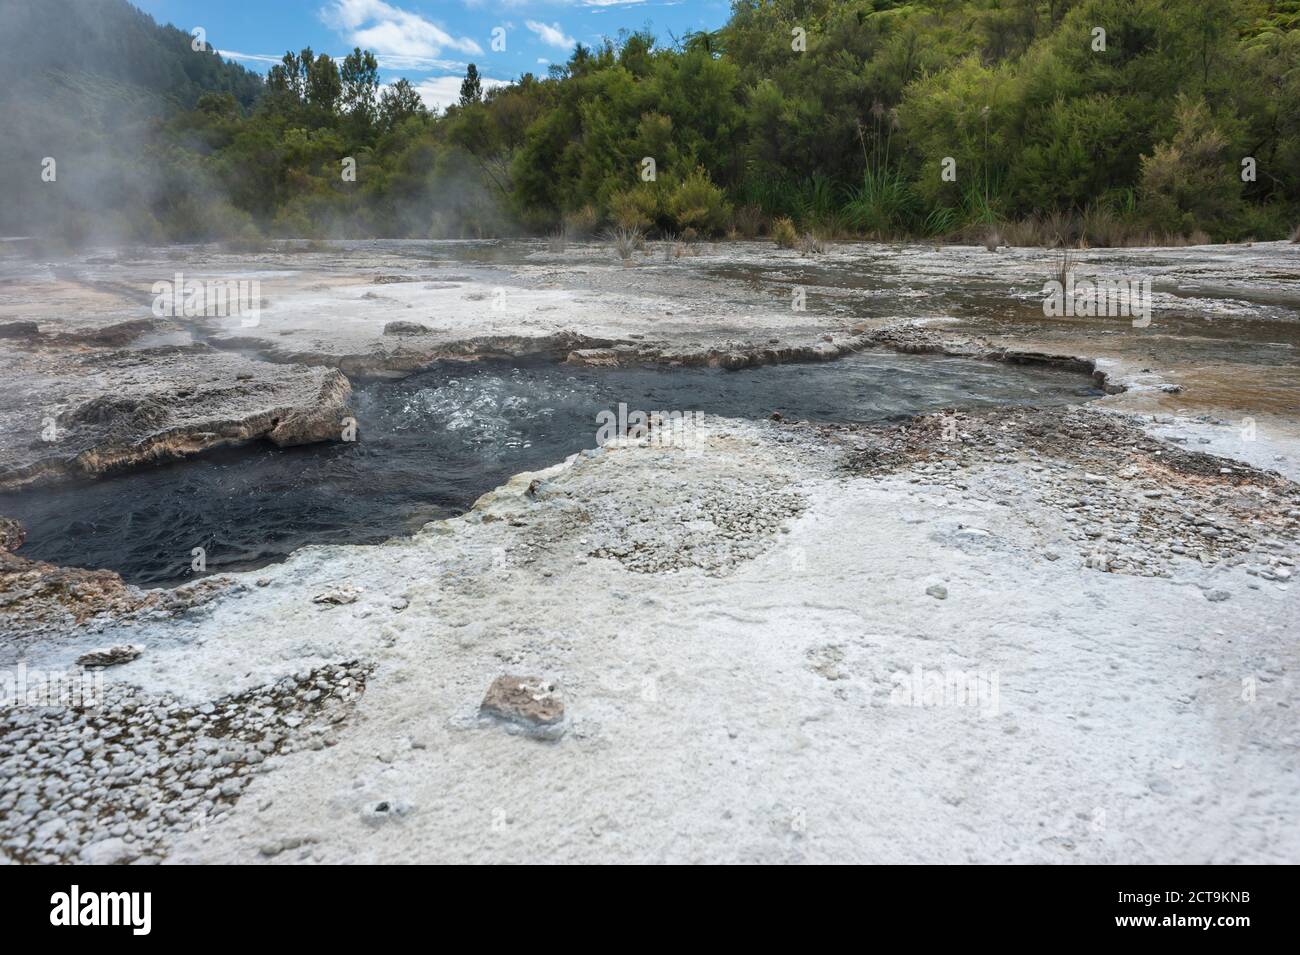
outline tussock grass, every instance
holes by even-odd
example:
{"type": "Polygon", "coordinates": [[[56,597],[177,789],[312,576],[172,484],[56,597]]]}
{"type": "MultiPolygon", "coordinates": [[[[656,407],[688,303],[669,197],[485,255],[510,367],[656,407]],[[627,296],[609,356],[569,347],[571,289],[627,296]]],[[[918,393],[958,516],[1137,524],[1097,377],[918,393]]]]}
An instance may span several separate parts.
{"type": "Polygon", "coordinates": [[[798,235],[793,222],[789,217],[780,217],[774,221],[772,228],[772,239],[779,248],[795,248],[798,241],[798,235]]]}
{"type": "Polygon", "coordinates": [[[634,253],[644,247],[644,233],[640,228],[632,227],[616,227],[605,232],[605,238],[617,254],[624,265],[632,265],[634,253]]]}

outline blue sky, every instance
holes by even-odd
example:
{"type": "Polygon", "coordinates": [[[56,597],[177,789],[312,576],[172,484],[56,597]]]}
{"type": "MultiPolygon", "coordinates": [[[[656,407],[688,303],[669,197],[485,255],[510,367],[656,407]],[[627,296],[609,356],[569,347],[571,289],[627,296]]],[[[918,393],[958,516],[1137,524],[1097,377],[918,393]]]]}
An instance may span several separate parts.
{"type": "Polygon", "coordinates": [[[509,81],[528,71],[544,75],[550,63],[565,61],[577,41],[591,46],[605,36],[616,37],[620,29],[650,28],[663,43],[692,30],[715,29],[727,20],[728,0],[130,0],[161,23],[171,23],[187,32],[202,26],[211,45],[247,67],[263,74],[286,50],[306,47],[340,57],[357,45],[374,50],[380,59],[382,82],[389,83],[403,76],[416,86],[431,108],[455,101],[467,62],[475,62],[486,85],[509,81]],[[493,49],[494,27],[504,30],[505,50],[493,49]]]}

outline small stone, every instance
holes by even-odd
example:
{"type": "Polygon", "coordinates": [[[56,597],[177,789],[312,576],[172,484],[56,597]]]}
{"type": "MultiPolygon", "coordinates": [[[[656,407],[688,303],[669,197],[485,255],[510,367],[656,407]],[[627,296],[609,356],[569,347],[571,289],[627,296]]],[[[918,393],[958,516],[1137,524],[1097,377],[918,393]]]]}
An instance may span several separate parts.
{"type": "Polygon", "coordinates": [[[124,664],[133,661],[143,653],[144,647],[140,645],[128,645],[124,644],[105,648],[98,648],[82,654],[76,659],[77,665],[89,667],[104,667],[124,664]]]}
{"type": "Polygon", "coordinates": [[[360,591],[356,587],[342,586],[316,595],[311,599],[315,603],[330,606],[349,604],[356,602],[360,595],[360,591]]]}
{"type": "Polygon", "coordinates": [[[498,719],[523,729],[529,735],[550,739],[558,738],[563,733],[564,705],[554,684],[538,678],[505,675],[496,678],[490,686],[480,706],[480,715],[498,719]]]}
{"type": "Polygon", "coordinates": [[[426,334],[430,332],[430,328],[420,323],[405,321],[393,321],[385,324],[382,335],[389,336],[397,336],[426,334]]]}
{"type": "Polygon", "coordinates": [[[939,584],[935,584],[926,588],[926,594],[940,600],[945,600],[949,594],[946,587],[939,584]]]}
{"type": "Polygon", "coordinates": [[[80,853],[80,860],[87,865],[113,865],[129,863],[138,857],[139,853],[120,837],[111,837],[91,844],[82,849],[80,853]]]}
{"type": "Polygon", "coordinates": [[[1230,592],[1219,589],[1206,591],[1206,599],[1212,602],[1220,602],[1228,600],[1231,596],[1230,592]]]}

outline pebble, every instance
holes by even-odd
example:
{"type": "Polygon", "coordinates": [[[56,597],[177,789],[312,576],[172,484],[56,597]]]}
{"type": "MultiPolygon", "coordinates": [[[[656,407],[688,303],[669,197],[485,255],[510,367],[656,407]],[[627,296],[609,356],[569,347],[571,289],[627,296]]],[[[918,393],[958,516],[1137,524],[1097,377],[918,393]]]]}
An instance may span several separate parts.
{"type": "Polygon", "coordinates": [[[333,721],[347,713],[340,695],[325,694],[317,687],[351,686],[353,700],[364,688],[368,668],[355,662],[323,666],[254,690],[188,707],[124,683],[108,683],[93,709],[0,707],[0,854],[18,862],[114,864],[163,860],[171,840],[238,801],[252,773],[261,771],[267,758],[289,750],[322,719],[333,721]],[[296,732],[274,731],[277,721],[304,727],[296,732]]]}

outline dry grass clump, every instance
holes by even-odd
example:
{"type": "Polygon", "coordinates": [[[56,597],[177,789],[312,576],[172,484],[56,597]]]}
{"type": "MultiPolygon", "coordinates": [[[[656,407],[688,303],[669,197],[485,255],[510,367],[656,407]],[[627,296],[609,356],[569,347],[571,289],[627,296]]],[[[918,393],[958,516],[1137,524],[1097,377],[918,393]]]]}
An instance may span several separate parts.
{"type": "Polygon", "coordinates": [[[792,249],[796,247],[798,240],[798,234],[792,220],[788,217],[779,217],[772,223],[772,239],[778,247],[792,249]]]}
{"type": "Polygon", "coordinates": [[[766,227],[767,221],[760,206],[749,204],[738,207],[733,213],[731,230],[737,237],[749,239],[755,238],[761,235],[766,227]]]}
{"type": "Polygon", "coordinates": [[[804,232],[800,237],[798,243],[798,248],[801,253],[806,255],[823,254],[827,247],[825,241],[811,232],[804,232]]]}
{"type": "Polygon", "coordinates": [[[619,226],[612,229],[605,233],[605,238],[616,252],[625,266],[633,263],[633,254],[644,246],[644,233],[640,228],[619,226]]]}

